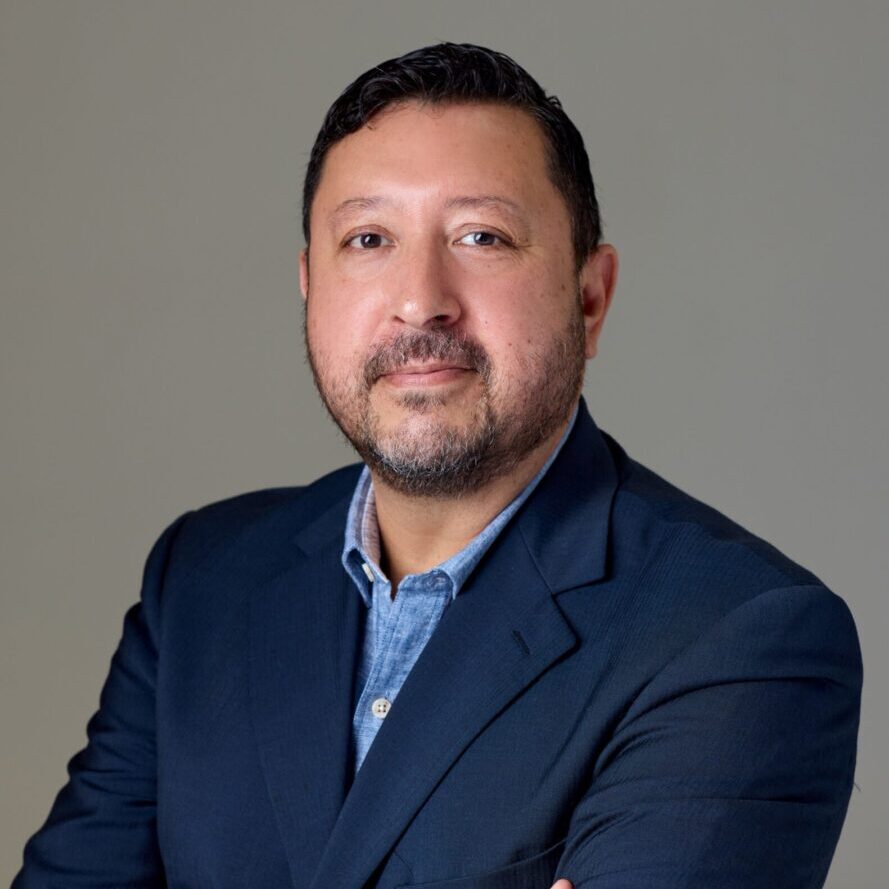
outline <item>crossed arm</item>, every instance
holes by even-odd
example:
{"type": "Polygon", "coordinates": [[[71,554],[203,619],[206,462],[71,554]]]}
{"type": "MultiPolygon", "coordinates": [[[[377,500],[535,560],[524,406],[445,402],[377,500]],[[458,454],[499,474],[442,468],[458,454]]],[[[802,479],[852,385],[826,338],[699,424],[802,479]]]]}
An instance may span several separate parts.
{"type": "Polygon", "coordinates": [[[861,660],[854,623],[844,602],[821,585],[771,589],[736,608],[657,674],[632,705],[598,759],[591,787],[574,810],[554,889],[815,889],[822,886],[839,836],[853,782],[861,686],[861,660]]]}

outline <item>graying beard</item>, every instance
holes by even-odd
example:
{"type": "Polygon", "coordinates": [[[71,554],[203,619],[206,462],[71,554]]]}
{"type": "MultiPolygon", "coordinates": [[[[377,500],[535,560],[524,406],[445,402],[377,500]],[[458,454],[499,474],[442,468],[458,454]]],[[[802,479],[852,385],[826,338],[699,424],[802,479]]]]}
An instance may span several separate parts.
{"type": "Polygon", "coordinates": [[[435,498],[452,498],[476,489],[489,481],[502,471],[491,458],[496,433],[492,424],[488,421],[481,433],[472,443],[472,447],[467,448],[458,435],[449,430],[442,435],[442,443],[434,460],[404,459],[399,461],[397,453],[390,455],[383,454],[369,441],[365,441],[362,455],[386,485],[402,493],[435,498]]]}

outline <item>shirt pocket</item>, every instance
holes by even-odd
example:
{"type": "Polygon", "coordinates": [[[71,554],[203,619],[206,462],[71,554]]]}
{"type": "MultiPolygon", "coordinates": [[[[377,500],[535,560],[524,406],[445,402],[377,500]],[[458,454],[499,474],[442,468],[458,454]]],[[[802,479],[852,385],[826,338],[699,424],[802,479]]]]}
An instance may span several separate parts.
{"type": "Polygon", "coordinates": [[[395,889],[548,889],[556,880],[555,872],[566,841],[565,838],[547,849],[533,856],[499,869],[481,874],[430,882],[405,884],[400,885],[395,889]]]}

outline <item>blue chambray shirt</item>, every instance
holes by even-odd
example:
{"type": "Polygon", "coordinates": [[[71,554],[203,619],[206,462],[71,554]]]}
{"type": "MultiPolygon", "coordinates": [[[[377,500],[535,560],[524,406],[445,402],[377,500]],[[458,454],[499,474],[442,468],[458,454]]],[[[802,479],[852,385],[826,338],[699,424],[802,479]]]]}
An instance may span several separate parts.
{"type": "Polygon", "coordinates": [[[358,771],[382,723],[406,678],[435,629],[448,605],[460,591],[466,579],[503,528],[538,484],[558,454],[574,425],[578,410],[576,406],[567,428],[546,463],[524,489],[463,549],[445,561],[421,574],[406,575],[400,582],[395,599],[391,599],[391,583],[379,568],[381,549],[372,480],[368,467],[364,467],[353,494],[347,518],[342,564],[354,581],[368,610],[362,652],[357,668],[356,691],[359,695],[353,717],[354,773],[358,771]]]}

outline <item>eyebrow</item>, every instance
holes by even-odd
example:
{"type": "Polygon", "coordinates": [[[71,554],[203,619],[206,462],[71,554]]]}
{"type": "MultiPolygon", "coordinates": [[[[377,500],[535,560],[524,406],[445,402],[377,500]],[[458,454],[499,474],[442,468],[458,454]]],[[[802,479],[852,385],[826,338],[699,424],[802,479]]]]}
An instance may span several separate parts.
{"type": "MultiPolygon", "coordinates": [[[[445,202],[445,209],[497,209],[502,210],[522,221],[525,217],[521,206],[514,201],[503,196],[492,194],[485,195],[463,195],[450,198],[445,202]]],[[[339,203],[331,213],[329,219],[331,226],[335,225],[340,218],[359,211],[376,209],[382,206],[398,206],[397,202],[383,196],[372,195],[351,197],[339,203]]]]}
{"type": "Polygon", "coordinates": [[[501,196],[493,195],[476,195],[459,196],[449,199],[445,206],[449,209],[457,208],[462,209],[502,209],[519,216],[523,215],[521,206],[511,199],[501,196]]]}
{"type": "Polygon", "coordinates": [[[335,219],[354,210],[372,209],[389,202],[384,198],[380,196],[369,196],[365,197],[355,197],[344,200],[334,208],[330,215],[330,219],[335,219]]]}

